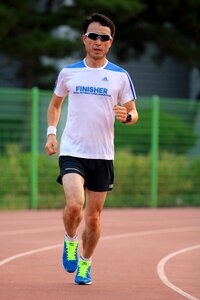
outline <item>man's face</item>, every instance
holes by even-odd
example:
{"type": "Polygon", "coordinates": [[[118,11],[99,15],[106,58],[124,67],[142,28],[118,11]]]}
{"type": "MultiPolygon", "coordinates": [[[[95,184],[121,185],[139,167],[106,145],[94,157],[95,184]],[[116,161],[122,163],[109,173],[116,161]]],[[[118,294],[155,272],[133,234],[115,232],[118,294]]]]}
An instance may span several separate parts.
{"type": "MultiPolygon", "coordinates": [[[[83,35],[83,43],[84,43],[87,54],[88,55],[92,58],[96,60],[104,58],[108,52],[110,47],[111,47],[113,41],[114,40],[110,39],[106,41],[102,41],[102,40],[100,37],[95,40],[92,39],[85,35],[83,35]]],[[[88,27],[86,34],[89,33],[96,33],[100,35],[111,35],[111,32],[109,27],[103,26],[99,23],[95,22],[92,22],[88,27]]]]}

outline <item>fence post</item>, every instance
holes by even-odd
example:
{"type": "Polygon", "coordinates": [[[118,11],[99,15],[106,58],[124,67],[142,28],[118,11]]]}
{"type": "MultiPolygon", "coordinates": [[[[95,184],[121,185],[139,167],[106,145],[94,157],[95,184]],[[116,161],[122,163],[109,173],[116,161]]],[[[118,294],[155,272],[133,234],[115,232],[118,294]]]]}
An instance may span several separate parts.
{"type": "Polygon", "coordinates": [[[160,106],[159,97],[157,96],[153,96],[152,99],[153,106],[152,107],[152,124],[151,143],[151,207],[155,209],[158,205],[158,164],[159,144],[159,110],[160,106]]]}
{"type": "Polygon", "coordinates": [[[38,127],[39,121],[39,90],[37,87],[33,87],[31,92],[32,108],[31,132],[31,206],[32,210],[37,208],[38,200],[38,135],[39,125],[38,127]]]}

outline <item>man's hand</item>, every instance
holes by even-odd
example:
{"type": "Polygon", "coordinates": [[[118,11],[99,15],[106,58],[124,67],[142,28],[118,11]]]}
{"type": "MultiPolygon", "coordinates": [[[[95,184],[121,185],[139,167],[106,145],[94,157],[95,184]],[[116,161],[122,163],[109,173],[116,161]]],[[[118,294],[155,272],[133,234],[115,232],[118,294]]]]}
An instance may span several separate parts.
{"type": "Polygon", "coordinates": [[[49,156],[55,154],[57,152],[58,148],[58,144],[57,142],[56,135],[52,134],[50,134],[49,136],[48,134],[47,141],[45,146],[45,150],[46,152],[49,156]]]}
{"type": "Polygon", "coordinates": [[[127,111],[126,107],[117,105],[114,105],[114,108],[116,119],[120,121],[121,122],[125,122],[127,118],[127,111]]]}

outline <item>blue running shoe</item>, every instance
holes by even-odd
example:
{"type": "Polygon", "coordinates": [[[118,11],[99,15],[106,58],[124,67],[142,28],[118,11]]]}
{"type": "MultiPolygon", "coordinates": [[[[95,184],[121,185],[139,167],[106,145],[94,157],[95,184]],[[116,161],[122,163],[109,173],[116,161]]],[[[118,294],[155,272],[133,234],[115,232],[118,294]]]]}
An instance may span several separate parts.
{"type": "Polygon", "coordinates": [[[64,268],[67,272],[72,273],[76,271],[78,264],[78,241],[76,241],[72,242],[65,239],[64,242],[64,247],[63,252],[62,263],[64,268]]]}
{"type": "Polygon", "coordinates": [[[78,262],[78,266],[77,273],[75,279],[75,283],[79,285],[90,285],[92,282],[91,275],[90,277],[91,262],[85,261],[81,259],[80,258],[78,262]]]}

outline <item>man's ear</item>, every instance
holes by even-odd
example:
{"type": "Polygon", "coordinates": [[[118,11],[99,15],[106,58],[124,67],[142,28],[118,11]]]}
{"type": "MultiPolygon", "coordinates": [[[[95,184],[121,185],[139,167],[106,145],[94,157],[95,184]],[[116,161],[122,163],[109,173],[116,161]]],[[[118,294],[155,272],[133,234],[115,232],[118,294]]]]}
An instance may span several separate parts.
{"type": "Polygon", "coordinates": [[[109,48],[112,46],[113,40],[114,39],[110,40],[110,43],[109,48]]]}
{"type": "Polygon", "coordinates": [[[82,38],[82,40],[85,45],[85,43],[86,37],[83,33],[82,38]]]}

